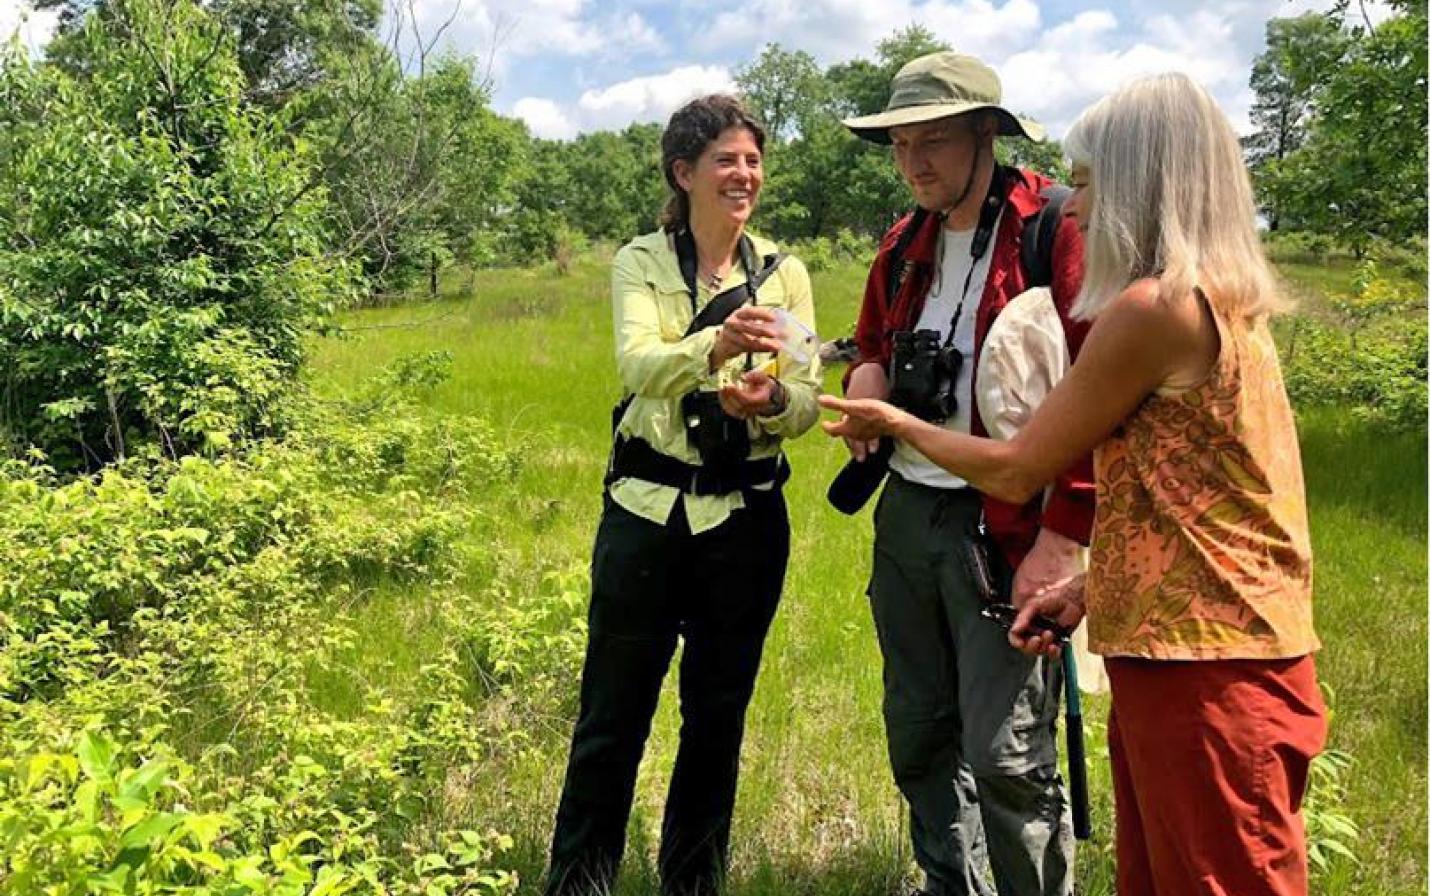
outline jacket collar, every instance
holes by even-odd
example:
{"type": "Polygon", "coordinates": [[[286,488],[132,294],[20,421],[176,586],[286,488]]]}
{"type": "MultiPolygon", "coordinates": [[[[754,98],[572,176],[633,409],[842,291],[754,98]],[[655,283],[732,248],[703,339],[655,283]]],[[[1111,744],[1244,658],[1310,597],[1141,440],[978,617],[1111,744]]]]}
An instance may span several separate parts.
{"type": "MultiPolygon", "coordinates": [[[[1049,181],[1045,178],[1022,169],[1010,167],[1004,182],[1007,190],[1005,210],[1010,209],[1015,213],[1018,224],[1017,231],[1021,233],[1021,222],[1036,214],[1044,203],[1039,191],[1049,181]]],[[[919,232],[910,243],[905,254],[906,260],[932,265],[937,259],[939,231],[944,220],[941,214],[928,214],[919,232]]],[[[1009,216],[1005,214],[1002,229],[1007,227],[1009,216]]]]}

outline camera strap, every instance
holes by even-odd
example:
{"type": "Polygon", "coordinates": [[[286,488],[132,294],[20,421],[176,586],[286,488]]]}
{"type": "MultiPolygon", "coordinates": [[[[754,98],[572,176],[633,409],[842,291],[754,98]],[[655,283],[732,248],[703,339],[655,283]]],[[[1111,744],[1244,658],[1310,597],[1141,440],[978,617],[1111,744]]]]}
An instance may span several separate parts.
{"type": "Polygon", "coordinates": [[[703,329],[721,324],[739,307],[747,302],[758,305],[757,291],[775,272],[786,257],[783,252],[765,256],[761,267],[752,242],[747,235],[742,235],[738,247],[741,262],[747,281],[717,294],[702,308],[697,311],[697,274],[698,260],[693,237],[687,227],[676,234],[674,240],[680,269],[689,294],[693,318],[685,333],[687,337],[703,329]]]}
{"type": "Polygon", "coordinates": [[[970,260],[958,302],[943,344],[945,348],[952,345],[955,333],[977,265],[988,249],[1000,214],[1006,202],[1005,169],[995,163],[987,195],[981,206],[979,221],[970,246],[970,260]]]}

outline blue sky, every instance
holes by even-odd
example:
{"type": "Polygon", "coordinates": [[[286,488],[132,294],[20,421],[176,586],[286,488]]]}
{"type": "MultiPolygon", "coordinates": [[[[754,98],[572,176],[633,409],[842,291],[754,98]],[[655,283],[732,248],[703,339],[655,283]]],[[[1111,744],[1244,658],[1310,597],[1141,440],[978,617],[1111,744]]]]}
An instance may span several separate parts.
{"type": "MultiPolygon", "coordinates": [[[[979,56],[1000,71],[1007,106],[1043,122],[1057,138],[1085,106],[1133,76],[1156,71],[1184,70],[1214,92],[1234,124],[1244,131],[1251,96],[1247,83],[1253,57],[1262,50],[1267,19],[1327,7],[1329,0],[1166,0],[1154,4],[1118,0],[613,0],[399,0],[404,35],[414,22],[425,38],[475,55],[491,82],[497,111],[522,118],[538,136],[564,138],[586,131],[621,128],[634,121],[660,121],[692,95],[732,88],[732,75],[771,42],[811,53],[821,65],[874,55],[875,43],[901,28],[919,23],[959,50],[979,56]]],[[[22,38],[33,46],[42,44],[53,23],[47,15],[24,13],[24,0],[0,0],[0,33],[20,27],[22,38]]],[[[1384,8],[1370,3],[1371,18],[1384,17],[1384,8]]]]}

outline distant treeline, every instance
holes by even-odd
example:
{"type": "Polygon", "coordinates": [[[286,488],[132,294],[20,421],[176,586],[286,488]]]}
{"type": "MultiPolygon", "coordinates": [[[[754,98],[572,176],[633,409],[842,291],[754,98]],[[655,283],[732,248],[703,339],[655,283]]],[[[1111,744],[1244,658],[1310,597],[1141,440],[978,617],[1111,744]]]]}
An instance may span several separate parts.
{"type": "MultiPolygon", "coordinates": [[[[431,49],[441,34],[416,35],[402,5],[384,12],[381,0],[38,0],[61,14],[61,28],[37,60],[14,41],[0,47],[0,349],[8,363],[0,384],[0,440],[15,454],[43,445],[63,467],[93,468],[146,444],[176,455],[285,427],[283,397],[302,362],[304,339],[333,309],[367,295],[435,287],[442,268],[561,262],[590,241],[616,242],[653,227],[663,199],[658,122],[556,142],[532,137],[523,122],[494,113],[482,60],[431,49]]],[[[1342,4],[1325,13],[1273,20],[1251,78],[1255,132],[1245,144],[1270,227],[1362,254],[1380,244],[1422,246],[1426,213],[1426,16],[1424,6],[1395,0],[1390,17],[1373,26],[1342,4]]],[[[756,227],[769,235],[842,257],[857,255],[908,203],[886,151],[849,136],[838,119],[883,108],[891,76],[905,61],[946,45],[917,25],[894,33],[865,58],[821,68],[809,54],[770,44],[736,74],[737,85],[768,126],[767,180],[756,227]]],[[[1014,159],[1053,174],[1063,174],[1060,147],[1005,141],[1014,159]]]]}
{"type": "MultiPolygon", "coordinates": [[[[543,260],[587,240],[622,240],[653,225],[663,199],[658,123],[633,124],[620,131],[587,133],[563,142],[534,138],[522,122],[493,113],[483,59],[420,51],[435,35],[385,43],[383,38],[402,17],[396,9],[383,19],[382,0],[206,0],[203,4],[231,33],[251,103],[271,113],[294,137],[314,144],[321,158],[321,185],[332,204],[333,240],[356,254],[381,288],[399,288],[453,261],[474,266],[543,260]]],[[[1257,59],[1249,82],[1255,97],[1246,149],[1269,227],[1326,235],[1359,253],[1376,240],[1403,241],[1423,233],[1426,214],[1426,21],[1424,4],[1392,0],[1393,16],[1373,27],[1352,4],[1267,23],[1267,48],[1257,59]]],[[[892,74],[910,58],[949,46],[916,24],[894,33],[875,47],[873,55],[822,68],[810,54],[770,44],[736,73],[737,85],[769,127],[768,179],[757,226],[782,240],[880,233],[909,201],[883,149],[853,139],[838,119],[882,109],[892,74]]],[[[59,8],[64,25],[48,56],[57,64],[83,70],[85,49],[78,35],[86,14],[106,15],[107,0],[40,0],[39,6],[59,8]]],[[[1057,175],[1066,173],[1059,145],[1002,141],[1011,159],[1057,175]]]]}

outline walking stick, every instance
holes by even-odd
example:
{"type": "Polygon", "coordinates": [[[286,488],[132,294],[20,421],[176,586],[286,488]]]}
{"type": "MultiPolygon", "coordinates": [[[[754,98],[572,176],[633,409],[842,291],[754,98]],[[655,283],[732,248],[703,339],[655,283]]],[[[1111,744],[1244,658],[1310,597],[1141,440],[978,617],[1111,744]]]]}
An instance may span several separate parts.
{"type": "Polygon", "coordinates": [[[1070,639],[1063,644],[1062,655],[1065,686],[1067,753],[1073,828],[1076,839],[1085,841],[1091,839],[1091,829],[1084,739],[1077,670],[1070,639]]]}

